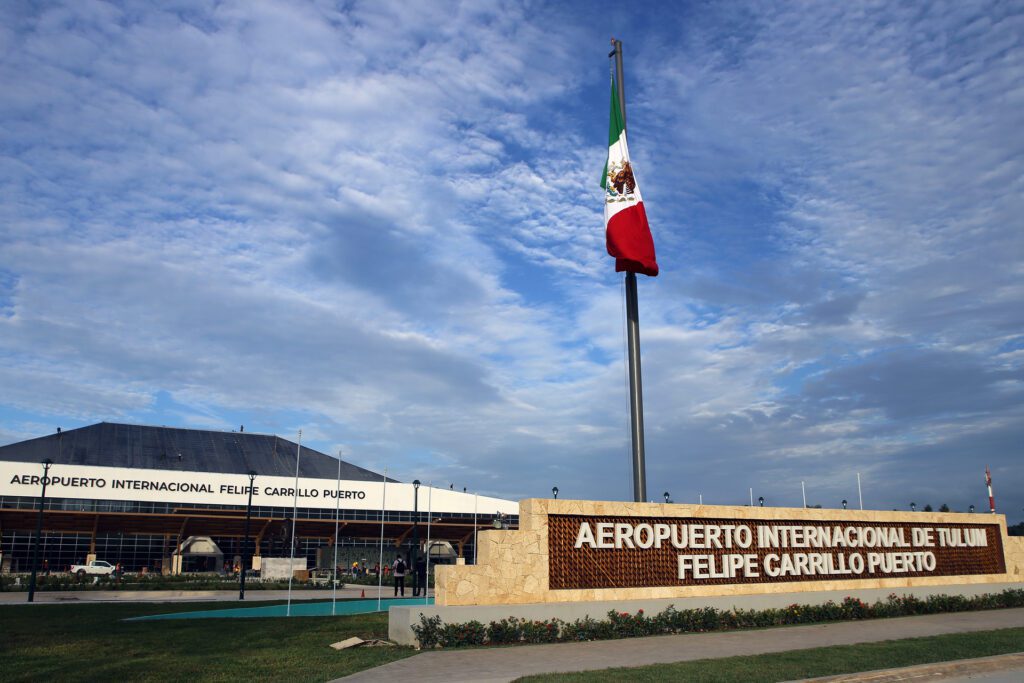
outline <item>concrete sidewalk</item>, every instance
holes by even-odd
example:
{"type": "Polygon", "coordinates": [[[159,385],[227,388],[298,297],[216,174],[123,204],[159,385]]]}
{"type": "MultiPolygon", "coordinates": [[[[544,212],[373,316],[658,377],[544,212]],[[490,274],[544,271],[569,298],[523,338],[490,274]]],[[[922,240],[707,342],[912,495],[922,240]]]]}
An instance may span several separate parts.
{"type": "Polygon", "coordinates": [[[915,683],[926,683],[932,681],[942,681],[946,683],[964,683],[968,681],[985,681],[989,683],[1018,683],[1024,679],[1024,652],[996,656],[936,663],[894,669],[878,670],[809,679],[798,683],[894,683],[911,680],[915,683]]]}
{"type": "Polygon", "coordinates": [[[1008,609],[777,628],[761,630],[678,635],[594,642],[424,652],[414,656],[341,679],[345,681],[378,681],[415,680],[419,683],[469,681],[495,682],[512,680],[525,675],[596,670],[614,667],[630,667],[714,658],[782,652],[812,648],[1024,626],[1024,608],[1008,609]]]}
{"type": "MultiPolygon", "coordinates": [[[[122,590],[42,591],[36,591],[34,604],[56,604],[106,602],[209,602],[238,600],[238,589],[232,590],[207,590],[203,591],[171,590],[138,591],[122,590]]],[[[245,601],[239,601],[239,607],[251,602],[287,600],[288,590],[261,590],[248,587],[245,601]]],[[[376,587],[349,584],[337,590],[337,597],[347,599],[359,598],[364,590],[367,598],[377,598],[376,587]]],[[[331,589],[294,589],[292,593],[292,601],[317,600],[329,600],[333,597],[331,589]]],[[[0,593],[0,604],[27,604],[27,591],[6,591],[0,593]]],[[[390,597],[392,590],[385,585],[383,597],[390,597]]]]}

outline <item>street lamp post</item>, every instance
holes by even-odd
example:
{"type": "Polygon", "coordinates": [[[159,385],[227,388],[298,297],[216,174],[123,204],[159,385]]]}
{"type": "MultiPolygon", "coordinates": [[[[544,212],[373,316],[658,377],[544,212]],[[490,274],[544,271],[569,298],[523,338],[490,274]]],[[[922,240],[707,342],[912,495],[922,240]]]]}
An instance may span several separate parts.
{"type": "Polygon", "coordinates": [[[911,502],[910,504],[910,508],[912,512],[916,512],[916,504],[915,502],[911,502]]]}
{"type": "Polygon", "coordinates": [[[843,499],[842,502],[842,507],[845,511],[847,508],[848,503],[846,499],[843,499]]]}
{"type": "Polygon", "coordinates": [[[764,505],[764,500],[765,500],[763,496],[759,496],[758,500],[759,504],[759,507],[763,507],[764,505]]]}
{"type": "Polygon", "coordinates": [[[414,493],[414,515],[413,538],[413,548],[411,560],[411,567],[413,574],[413,595],[418,597],[419,589],[419,574],[417,566],[419,546],[418,517],[418,490],[421,484],[420,480],[417,479],[413,481],[414,493]]]}
{"type": "Polygon", "coordinates": [[[975,511],[975,505],[971,504],[969,507],[969,511],[970,513],[974,513],[975,511]]]}
{"type": "Polygon", "coordinates": [[[254,480],[257,475],[255,471],[248,472],[249,482],[249,490],[245,528],[245,533],[242,551],[242,556],[240,570],[240,589],[239,600],[245,600],[245,583],[246,567],[251,565],[253,553],[249,551],[250,547],[250,525],[254,484],[254,480]]]}
{"type": "Polygon", "coordinates": [[[663,495],[666,504],[670,503],[670,493],[666,491],[663,495]]]}
{"type": "Polygon", "coordinates": [[[34,596],[36,584],[36,579],[39,560],[39,548],[42,530],[44,511],[44,504],[48,479],[48,472],[53,462],[49,459],[45,459],[42,463],[44,469],[41,492],[39,499],[39,503],[36,532],[34,537],[32,567],[28,590],[28,602],[34,602],[34,596]]]}
{"type": "Polygon", "coordinates": [[[555,485],[552,489],[553,498],[556,499],[558,498],[559,488],[555,485]]]}

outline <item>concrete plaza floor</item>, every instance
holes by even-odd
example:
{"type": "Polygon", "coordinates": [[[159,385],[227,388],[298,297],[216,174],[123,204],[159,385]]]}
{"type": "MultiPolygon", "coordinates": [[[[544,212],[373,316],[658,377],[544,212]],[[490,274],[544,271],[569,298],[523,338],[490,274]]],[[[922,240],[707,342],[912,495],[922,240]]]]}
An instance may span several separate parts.
{"type": "MultiPolygon", "coordinates": [[[[238,589],[230,590],[207,590],[203,591],[169,590],[140,591],[120,590],[44,591],[37,591],[34,596],[36,604],[58,604],[100,602],[209,602],[238,600],[238,589]]],[[[364,592],[366,598],[377,598],[377,587],[349,584],[336,590],[338,599],[353,599],[362,597],[364,592]]],[[[248,588],[244,603],[287,599],[288,590],[264,590],[248,588]]],[[[292,591],[292,601],[313,600],[330,600],[332,596],[331,588],[319,589],[296,589],[292,591]]],[[[10,604],[27,603],[27,593],[23,591],[0,591],[0,604],[10,604]]],[[[382,592],[384,599],[392,596],[393,588],[385,585],[382,592]]]]}
{"type": "Polygon", "coordinates": [[[414,680],[418,683],[470,681],[492,682],[509,681],[525,675],[596,670],[614,667],[632,667],[656,664],[782,652],[804,649],[1024,626],[1024,608],[1018,608],[790,627],[748,631],[691,634],[592,642],[423,652],[412,657],[346,677],[342,681],[381,681],[414,680]]]}

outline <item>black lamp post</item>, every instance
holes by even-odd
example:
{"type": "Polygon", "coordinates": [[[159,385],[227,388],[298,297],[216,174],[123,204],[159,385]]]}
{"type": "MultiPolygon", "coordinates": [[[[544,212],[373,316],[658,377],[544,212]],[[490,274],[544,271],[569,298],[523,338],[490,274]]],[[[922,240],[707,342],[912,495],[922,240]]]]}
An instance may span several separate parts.
{"type": "Polygon", "coordinates": [[[45,459],[42,463],[44,469],[42,481],[41,493],[39,499],[39,504],[37,522],[33,546],[33,552],[32,567],[28,590],[28,602],[34,602],[34,596],[36,584],[36,578],[39,561],[39,548],[42,530],[44,510],[44,504],[48,479],[48,472],[53,462],[49,459],[45,459]]]}
{"type": "Polygon", "coordinates": [[[972,503],[969,507],[969,511],[970,513],[974,513],[975,511],[975,507],[972,503]]]}
{"type": "Polygon", "coordinates": [[[842,507],[845,511],[847,509],[848,503],[846,499],[843,499],[842,502],[842,507]]]}
{"type": "Polygon", "coordinates": [[[554,486],[552,489],[553,498],[557,500],[558,496],[559,490],[557,486],[554,486]]]}
{"type": "Polygon", "coordinates": [[[910,508],[912,512],[916,512],[916,504],[915,502],[911,502],[910,504],[910,508]]]}
{"type": "Polygon", "coordinates": [[[245,528],[245,533],[240,570],[240,589],[239,600],[245,600],[245,583],[246,567],[251,565],[253,552],[249,550],[250,546],[250,525],[254,484],[254,480],[257,474],[254,470],[248,473],[249,481],[249,490],[245,528]]]}
{"type": "Polygon", "coordinates": [[[758,500],[759,504],[759,507],[763,507],[764,505],[764,500],[765,500],[763,496],[759,496],[758,500]]]}
{"type": "Polygon", "coordinates": [[[670,495],[667,491],[663,493],[664,499],[666,504],[670,502],[670,495]]]}
{"type": "Polygon", "coordinates": [[[419,589],[419,575],[417,562],[418,560],[419,542],[418,521],[418,490],[421,484],[420,480],[417,479],[413,481],[414,493],[414,515],[413,538],[413,548],[411,560],[411,568],[413,575],[413,595],[418,597],[419,589]]]}

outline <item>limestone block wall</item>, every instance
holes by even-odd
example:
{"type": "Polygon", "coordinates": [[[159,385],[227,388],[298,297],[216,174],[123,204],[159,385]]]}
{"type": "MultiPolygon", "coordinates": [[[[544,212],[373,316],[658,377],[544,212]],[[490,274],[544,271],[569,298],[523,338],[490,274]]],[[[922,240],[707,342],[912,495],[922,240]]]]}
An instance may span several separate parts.
{"type": "Polygon", "coordinates": [[[489,530],[478,533],[477,565],[438,566],[436,577],[436,605],[479,605],[674,598],[727,595],[886,588],[955,584],[974,584],[1024,581],[1024,539],[1007,537],[1005,516],[958,513],[931,513],[724,506],[540,499],[529,499],[520,502],[520,529],[511,531],[489,530]],[[912,577],[717,585],[555,590],[549,588],[548,514],[590,516],[761,519],[861,522],[999,523],[1006,561],[1006,573],[962,576],[912,577]]]}
{"type": "Polygon", "coordinates": [[[1024,537],[1015,537],[1012,536],[1004,538],[1004,547],[1006,556],[1007,568],[1007,575],[1011,577],[1011,580],[1024,582],[1024,537]]]}

